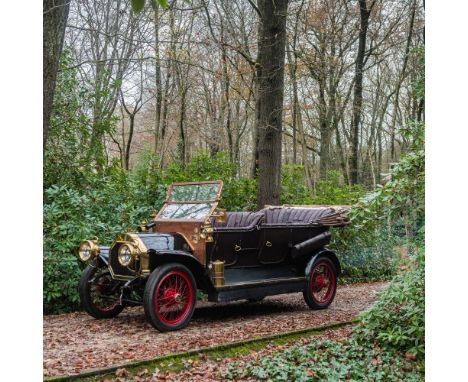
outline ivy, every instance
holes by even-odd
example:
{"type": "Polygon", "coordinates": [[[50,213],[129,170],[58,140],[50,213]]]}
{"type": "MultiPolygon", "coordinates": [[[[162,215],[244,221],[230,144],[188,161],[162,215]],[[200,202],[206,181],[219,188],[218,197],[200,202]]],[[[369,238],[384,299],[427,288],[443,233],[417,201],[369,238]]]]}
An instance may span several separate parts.
{"type": "Polygon", "coordinates": [[[424,257],[421,253],[408,264],[410,270],[396,276],[388,289],[381,293],[376,304],[361,315],[360,322],[349,339],[342,342],[327,340],[314,341],[309,344],[291,347],[272,354],[259,360],[249,362],[241,366],[235,363],[229,364],[223,376],[230,379],[247,379],[285,381],[361,381],[365,380],[378,381],[420,381],[424,378],[424,257]]]}

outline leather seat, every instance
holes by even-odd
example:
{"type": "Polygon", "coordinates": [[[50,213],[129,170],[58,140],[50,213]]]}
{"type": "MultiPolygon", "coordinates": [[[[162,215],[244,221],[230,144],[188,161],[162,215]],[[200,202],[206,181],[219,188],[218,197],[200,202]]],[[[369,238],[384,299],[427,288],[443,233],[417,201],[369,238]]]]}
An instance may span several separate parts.
{"type": "Polygon", "coordinates": [[[233,229],[250,229],[260,224],[264,217],[264,214],[260,212],[228,212],[226,221],[222,223],[215,221],[213,226],[218,230],[221,229],[221,230],[226,229],[226,230],[233,229]]]}
{"type": "Polygon", "coordinates": [[[314,223],[320,218],[333,212],[331,208],[324,207],[310,208],[298,208],[285,207],[281,208],[268,208],[261,210],[265,215],[265,220],[263,225],[282,225],[299,224],[301,225],[314,223]]]}

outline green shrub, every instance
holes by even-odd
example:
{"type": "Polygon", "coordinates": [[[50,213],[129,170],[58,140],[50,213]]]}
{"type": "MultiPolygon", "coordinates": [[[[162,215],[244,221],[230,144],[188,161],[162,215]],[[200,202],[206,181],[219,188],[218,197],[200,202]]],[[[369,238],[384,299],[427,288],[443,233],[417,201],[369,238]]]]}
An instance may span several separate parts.
{"type": "MultiPolygon", "coordinates": [[[[233,167],[227,155],[221,152],[212,157],[204,152],[197,153],[183,170],[176,162],[164,170],[158,169],[159,160],[152,153],[142,152],[134,169],[130,174],[123,170],[116,160],[101,173],[95,173],[86,168],[80,170],[72,167],[73,175],[64,176],[63,184],[51,186],[44,191],[44,312],[52,313],[74,310],[78,308],[77,286],[81,270],[81,264],[76,257],[77,248],[81,240],[97,235],[102,246],[110,244],[117,234],[129,229],[133,229],[154,210],[158,210],[164,200],[167,185],[175,181],[223,180],[224,184],[220,206],[230,211],[256,210],[256,180],[232,177],[233,167]],[[69,178],[75,178],[74,182],[69,182],[69,178]]],[[[348,251],[345,256],[341,256],[348,281],[386,278],[389,272],[384,269],[389,261],[382,261],[383,256],[374,256],[368,251],[359,249],[348,251]]],[[[284,166],[282,174],[282,203],[309,204],[313,202],[309,191],[303,184],[303,170],[301,166],[284,166]]],[[[319,187],[321,200],[329,204],[346,197],[346,187],[338,193],[332,192],[333,186],[319,187]]],[[[390,253],[386,248],[381,254],[390,253]]]]}
{"type": "Polygon", "coordinates": [[[326,205],[351,205],[355,203],[364,195],[365,191],[364,187],[360,185],[356,185],[350,186],[342,182],[340,171],[332,170],[327,173],[327,178],[318,181],[315,186],[315,195],[313,198],[313,204],[326,205]]]}
{"type": "Polygon", "coordinates": [[[355,339],[357,344],[364,345],[372,341],[372,345],[377,346],[386,351],[405,354],[410,353],[412,357],[422,362],[424,358],[424,331],[425,303],[424,290],[425,282],[424,255],[420,254],[416,259],[410,262],[408,266],[413,267],[408,271],[397,275],[388,289],[380,297],[376,304],[361,316],[361,324],[357,327],[355,339]]]}
{"type": "Polygon", "coordinates": [[[81,271],[81,265],[76,256],[77,248],[81,240],[95,236],[99,237],[99,242],[104,245],[109,244],[115,236],[130,227],[134,228],[141,220],[149,216],[152,210],[160,207],[165,194],[165,190],[151,190],[119,170],[109,171],[109,176],[88,178],[88,183],[83,185],[82,189],[78,190],[68,186],[53,186],[45,190],[43,217],[44,241],[44,259],[43,290],[44,312],[49,313],[55,313],[77,309],[79,301],[77,287],[81,271]]]}
{"type": "Polygon", "coordinates": [[[343,272],[341,278],[345,283],[356,282],[364,282],[390,279],[396,274],[399,259],[399,255],[395,250],[395,245],[396,239],[392,236],[388,234],[386,230],[376,231],[374,242],[369,246],[365,246],[352,242],[347,244],[346,248],[342,249],[331,244],[330,247],[338,253],[343,272]]]}
{"type": "Polygon", "coordinates": [[[303,166],[297,165],[283,165],[281,173],[281,204],[297,204],[302,205],[312,204],[312,195],[310,190],[304,185],[304,173],[303,166]]]}

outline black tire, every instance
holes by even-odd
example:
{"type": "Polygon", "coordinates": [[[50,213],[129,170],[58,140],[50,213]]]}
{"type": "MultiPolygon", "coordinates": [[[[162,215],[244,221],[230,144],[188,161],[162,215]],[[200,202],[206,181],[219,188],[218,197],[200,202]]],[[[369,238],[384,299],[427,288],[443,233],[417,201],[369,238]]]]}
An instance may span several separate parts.
{"type": "Polygon", "coordinates": [[[264,300],[265,296],[261,297],[253,298],[250,298],[246,300],[250,303],[254,303],[259,302],[263,300],[264,300]]]}
{"type": "Polygon", "coordinates": [[[116,317],[124,308],[124,306],[120,305],[119,299],[121,282],[112,279],[112,278],[106,267],[100,266],[97,261],[96,261],[86,267],[82,274],[79,285],[79,294],[82,307],[88,314],[97,319],[104,319],[116,317]],[[104,299],[103,306],[99,306],[96,297],[104,299]],[[93,283],[89,282],[96,277],[93,283]],[[101,280],[102,284],[97,283],[101,280]],[[104,297],[99,297],[100,294],[104,297]]]}
{"type": "Polygon", "coordinates": [[[338,275],[337,274],[336,268],[332,260],[327,257],[322,256],[317,258],[310,272],[306,286],[303,292],[304,299],[310,308],[314,310],[326,309],[333,302],[336,292],[338,275]],[[323,291],[326,280],[330,281],[329,282],[325,291],[325,295],[321,298],[315,294],[323,291]]]}
{"type": "Polygon", "coordinates": [[[156,268],[150,275],[146,284],[143,298],[145,315],[152,326],[162,332],[179,330],[187,326],[194,312],[196,301],[196,282],[194,277],[189,269],[183,265],[178,263],[169,263],[156,268]]]}

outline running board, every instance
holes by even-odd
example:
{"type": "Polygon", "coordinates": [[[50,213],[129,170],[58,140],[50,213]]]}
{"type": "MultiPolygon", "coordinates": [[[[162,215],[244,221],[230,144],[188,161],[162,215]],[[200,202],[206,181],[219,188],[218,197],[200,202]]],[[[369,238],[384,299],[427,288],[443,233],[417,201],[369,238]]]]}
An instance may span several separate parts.
{"type": "Polygon", "coordinates": [[[231,301],[243,299],[257,299],[272,295],[299,292],[304,290],[305,282],[305,277],[295,277],[293,278],[282,278],[263,280],[245,282],[225,285],[220,287],[217,287],[215,292],[209,294],[209,301],[218,302],[231,301]]]}

